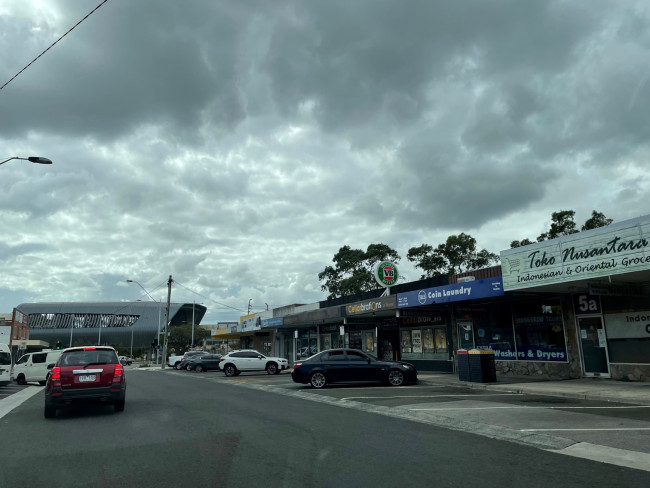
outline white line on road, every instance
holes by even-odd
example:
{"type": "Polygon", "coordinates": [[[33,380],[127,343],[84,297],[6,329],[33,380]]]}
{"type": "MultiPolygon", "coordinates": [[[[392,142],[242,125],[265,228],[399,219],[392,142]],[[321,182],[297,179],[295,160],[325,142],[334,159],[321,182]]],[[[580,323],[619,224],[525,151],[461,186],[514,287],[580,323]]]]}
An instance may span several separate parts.
{"type": "Polygon", "coordinates": [[[4,417],[14,409],[36,394],[42,391],[44,387],[40,387],[30,386],[0,401],[0,418],[4,417]]]}
{"type": "Polygon", "coordinates": [[[562,410],[571,409],[576,409],[580,410],[587,409],[629,409],[650,408],[650,405],[611,406],[593,406],[589,407],[583,406],[527,406],[501,406],[479,407],[460,407],[438,408],[413,408],[408,410],[417,411],[441,411],[464,410],[481,410],[504,409],[558,409],[562,410]]]}
{"type": "Polygon", "coordinates": [[[496,393],[494,394],[453,394],[431,395],[418,395],[408,396],[404,395],[384,396],[368,396],[346,397],[340,399],[342,400],[371,399],[385,399],[408,398],[430,398],[453,397],[468,397],[481,398],[497,396],[525,396],[521,393],[496,393]]]}
{"type": "Polygon", "coordinates": [[[549,428],[545,429],[520,429],[521,432],[536,432],[559,431],[637,431],[650,430],[650,428],[549,428]]]}
{"type": "Polygon", "coordinates": [[[581,442],[560,450],[552,451],[562,454],[605,463],[628,467],[646,471],[650,471],[650,454],[634,451],[620,449],[581,442]]]}

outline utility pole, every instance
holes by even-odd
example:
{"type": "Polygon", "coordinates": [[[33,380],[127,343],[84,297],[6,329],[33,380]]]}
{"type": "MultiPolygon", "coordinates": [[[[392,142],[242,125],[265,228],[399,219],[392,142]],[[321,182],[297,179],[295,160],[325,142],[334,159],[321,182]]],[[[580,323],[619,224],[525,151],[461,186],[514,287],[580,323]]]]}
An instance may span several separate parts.
{"type": "Polygon", "coordinates": [[[171,287],[173,282],[172,275],[170,275],[168,281],[168,295],[166,311],[166,317],[164,330],[164,334],[163,351],[161,369],[165,369],[167,358],[168,335],[169,323],[170,300],[171,296],[171,287]]]}
{"type": "Polygon", "coordinates": [[[195,314],[195,301],[193,301],[193,307],[192,322],[192,326],[191,345],[192,350],[194,347],[194,332],[195,314]]]}

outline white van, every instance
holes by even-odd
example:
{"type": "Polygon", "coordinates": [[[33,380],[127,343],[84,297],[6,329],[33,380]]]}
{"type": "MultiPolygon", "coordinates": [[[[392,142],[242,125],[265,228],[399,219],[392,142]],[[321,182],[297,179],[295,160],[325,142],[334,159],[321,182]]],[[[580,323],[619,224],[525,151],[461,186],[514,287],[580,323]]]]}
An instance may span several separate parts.
{"type": "Polygon", "coordinates": [[[5,386],[11,382],[11,353],[9,348],[7,344],[0,344],[0,386],[5,386]]]}
{"type": "Polygon", "coordinates": [[[22,356],[15,364],[13,368],[13,377],[18,384],[23,385],[28,382],[37,382],[41,385],[45,385],[48,373],[48,365],[53,364],[57,361],[62,352],[61,350],[45,350],[38,352],[28,353],[22,356]]]}

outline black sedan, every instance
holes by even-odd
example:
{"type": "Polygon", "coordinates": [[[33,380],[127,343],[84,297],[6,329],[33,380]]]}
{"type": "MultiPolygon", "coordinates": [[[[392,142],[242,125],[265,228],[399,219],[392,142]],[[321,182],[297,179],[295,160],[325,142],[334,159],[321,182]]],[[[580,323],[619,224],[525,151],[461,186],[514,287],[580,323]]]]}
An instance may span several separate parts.
{"type": "Polygon", "coordinates": [[[187,367],[188,370],[193,370],[197,372],[202,372],[210,370],[218,370],[220,361],[222,356],[221,354],[208,354],[197,358],[193,358],[190,362],[187,367]]]}
{"type": "Polygon", "coordinates": [[[390,361],[383,361],[359,350],[351,349],[330,349],[315,355],[301,362],[294,364],[292,372],[292,378],[294,382],[308,384],[317,389],[322,388],[328,384],[339,383],[368,383],[372,382],[385,383],[395,386],[411,383],[417,383],[417,369],[411,364],[406,362],[390,361]]]}

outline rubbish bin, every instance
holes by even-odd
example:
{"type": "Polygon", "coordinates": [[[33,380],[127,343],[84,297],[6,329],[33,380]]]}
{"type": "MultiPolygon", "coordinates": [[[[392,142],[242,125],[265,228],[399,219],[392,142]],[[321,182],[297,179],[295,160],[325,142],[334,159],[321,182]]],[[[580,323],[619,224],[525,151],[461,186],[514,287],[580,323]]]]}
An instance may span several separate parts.
{"type": "Polygon", "coordinates": [[[468,351],[465,349],[460,349],[456,351],[457,363],[457,367],[460,381],[470,381],[470,367],[468,351]]]}
{"type": "Polygon", "coordinates": [[[493,350],[483,350],[473,349],[468,351],[469,363],[469,381],[484,383],[496,382],[496,370],[493,350]]]}

